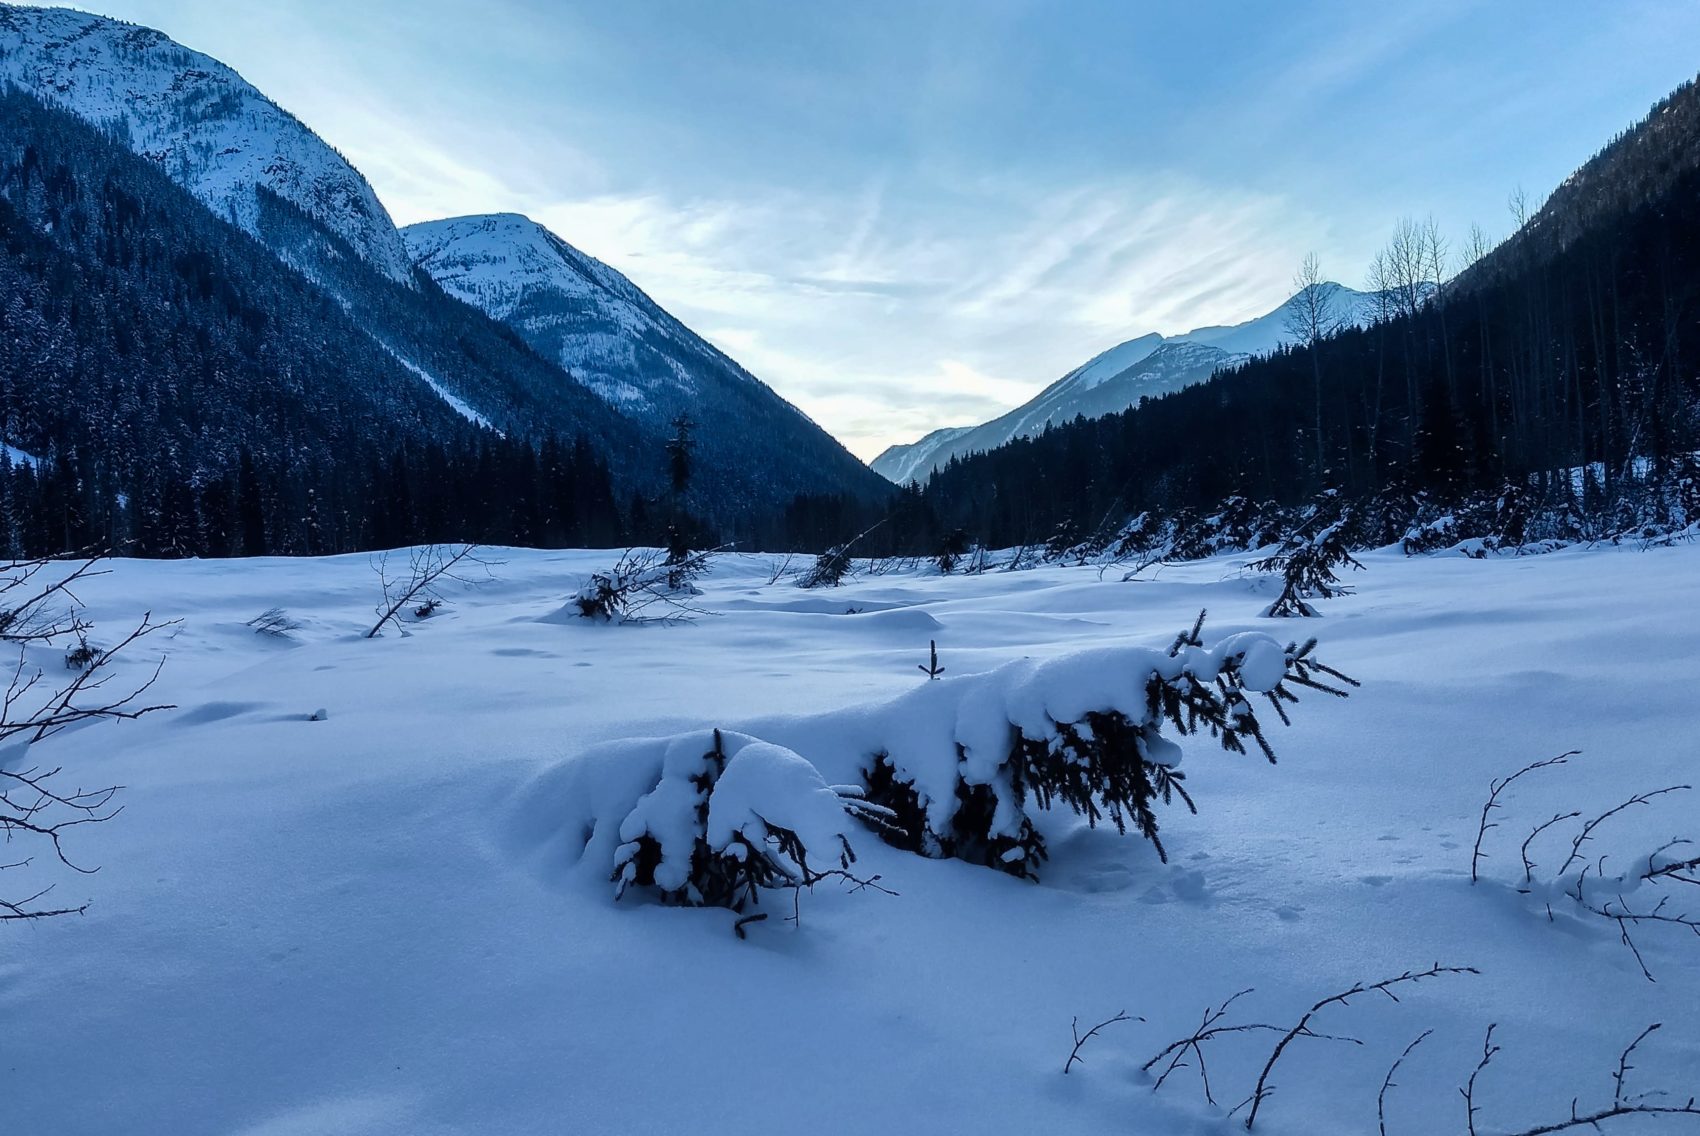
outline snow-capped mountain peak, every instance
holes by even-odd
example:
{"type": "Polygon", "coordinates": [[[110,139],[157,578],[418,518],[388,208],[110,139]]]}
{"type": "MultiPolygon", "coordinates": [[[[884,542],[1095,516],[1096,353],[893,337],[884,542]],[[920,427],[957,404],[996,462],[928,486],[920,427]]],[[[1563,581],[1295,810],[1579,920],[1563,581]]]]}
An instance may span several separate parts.
{"type": "Polygon", "coordinates": [[[792,486],[853,487],[858,494],[877,495],[883,487],[877,478],[807,417],[660,306],[618,271],[573,247],[539,223],[516,213],[497,213],[413,224],[401,231],[414,262],[446,292],[512,328],[537,354],[555,363],[625,417],[653,433],[665,432],[674,415],[685,414],[695,420],[704,458],[740,468],[755,483],[792,486]]]}
{"type": "MultiPolygon", "coordinates": [[[[1272,351],[1291,338],[1287,326],[1297,295],[1269,313],[1241,324],[1200,327],[1177,336],[1146,333],[1105,350],[1050,385],[1024,405],[980,426],[944,428],[933,432],[913,443],[890,447],[870,464],[875,471],[900,484],[923,479],[954,457],[987,450],[1082,416],[1093,418],[1126,410],[1145,398],[1155,398],[1204,381],[1219,370],[1272,351]]],[[[1316,284],[1335,323],[1366,324],[1373,318],[1378,297],[1332,282],[1316,284]]]]}
{"type": "Polygon", "coordinates": [[[450,293],[514,328],[544,356],[560,363],[566,370],[624,412],[644,416],[680,399],[700,395],[700,376],[705,365],[752,382],[745,373],[653,301],[627,278],[597,259],[579,251],[540,224],[520,214],[500,213],[422,222],[401,230],[413,261],[450,293]]]}
{"type": "Polygon", "coordinates": [[[339,235],[390,279],[411,284],[411,264],[392,220],[366,180],[328,144],[222,63],[182,46],[155,30],[72,10],[0,5],[0,78],[95,123],[116,126],[134,151],[150,160],[216,212],[258,236],[258,187],[269,189],[339,235]]]}

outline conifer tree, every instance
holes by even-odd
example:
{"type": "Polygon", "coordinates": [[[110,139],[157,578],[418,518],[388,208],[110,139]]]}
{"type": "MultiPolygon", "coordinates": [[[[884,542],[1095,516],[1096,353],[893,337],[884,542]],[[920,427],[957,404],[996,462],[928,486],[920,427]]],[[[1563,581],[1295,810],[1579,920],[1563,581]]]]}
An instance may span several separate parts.
{"type": "Polygon", "coordinates": [[[1350,525],[1349,517],[1343,514],[1312,535],[1305,535],[1302,529],[1288,538],[1277,552],[1252,564],[1252,570],[1280,574],[1283,590],[1262,614],[1266,617],[1314,617],[1320,614],[1308,601],[1350,594],[1351,589],[1340,582],[1335,570],[1345,567],[1361,570],[1362,566],[1351,554],[1345,537],[1350,525]]]}

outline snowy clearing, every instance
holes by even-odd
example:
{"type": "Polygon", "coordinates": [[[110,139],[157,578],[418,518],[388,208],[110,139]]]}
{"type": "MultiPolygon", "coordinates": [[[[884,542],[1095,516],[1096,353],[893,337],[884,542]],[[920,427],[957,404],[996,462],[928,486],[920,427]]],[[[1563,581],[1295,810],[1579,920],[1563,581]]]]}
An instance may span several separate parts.
{"type": "MultiPolygon", "coordinates": [[[[1492,1022],[1500,1052],[1476,1083],[1477,1131],[1504,1134],[1612,1103],[1618,1054],[1650,1022],[1666,1024],[1633,1055],[1630,1090],[1700,1091],[1700,940],[1673,926],[1633,931],[1652,983],[1610,920],[1577,912],[1557,885],[1522,894],[1521,840],[1555,812],[1600,813],[1635,793],[1698,781],[1695,696],[1700,548],[1572,550],[1526,558],[1364,556],[1354,595],[1318,602],[1324,619],[1262,620],[1275,580],[1241,573],[1246,555],[1185,564],[1127,584],[1088,568],[865,578],[825,591],[769,582],[773,558],[724,556],[703,580],[694,623],[609,625],[561,616],[570,597],[618,553],[498,551],[493,581],[460,590],[432,618],[366,641],[379,587],[368,558],[120,563],[79,591],[107,643],[147,612],[183,626],[119,664],[130,678],[170,651],[157,693],[178,710],[69,732],[3,760],[59,763],[77,784],[124,784],[119,817],[73,831],[67,848],[92,877],[37,865],[0,878],[9,888],[57,882],[56,901],[92,904],[85,916],[0,926],[0,1047],[10,1131],[59,1134],[832,1133],[1233,1132],[1277,1034],[1249,1032],[1209,1043],[1210,1106],[1190,1060],[1157,1091],[1138,1067],[1237,991],[1236,1020],[1290,1025],[1326,995],[1436,964],[1477,968],[1324,1009],[1312,1028],[1362,1042],[1298,1038],[1272,1073],[1255,1131],[1306,1135],[1375,1131],[1378,1090],[1392,1061],[1426,1029],[1385,1095],[1388,1133],[1465,1132],[1464,1086],[1492,1022]],[[1161,812],[1168,865],[1145,839],[1056,817],[1038,884],[958,861],[923,859],[856,834],[859,866],[898,895],[823,884],[801,895],[798,927],[786,892],[763,901],[771,916],[739,941],[731,912],[616,899],[606,868],[577,859],[571,761],[612,744],[721,727],[786,747],[837,779],[855,763],[854,712],[925,688],[930,639],[949,679],[1089,648],[1164,648],[1207,607],[1210,645],[1245,630],[1320,640],[1328,661],[1364,683],[1345,702],[1306,692],[1290,729],[1267,723],[1279,765],[1182,738],[1196,818],[1178,804],[1161,812]],[[1582,755],[1522,779],[1502,796],[1474,888],[1470,859],[1490,781],[1571,749],[1582,755]],[[302,624],[284,639],[257,634],[246,622],[276,606],[302,624]],[[1125,1010],[1131,1016],[1086,1041],[1065,1077],[1072,1035],[1125,1010]]],[[[1586,847],[1611,878],[1675,836],[1700,836],[1695,794],[1672,793],[1611,818],[1586,847]]],[[[1539,874],[1559,872],[1575,831],[1556,826],[1530,847],[1539,874]]],[[[1617,1132],[1687,1130],[1631,1116],[1617,1132]]]]}

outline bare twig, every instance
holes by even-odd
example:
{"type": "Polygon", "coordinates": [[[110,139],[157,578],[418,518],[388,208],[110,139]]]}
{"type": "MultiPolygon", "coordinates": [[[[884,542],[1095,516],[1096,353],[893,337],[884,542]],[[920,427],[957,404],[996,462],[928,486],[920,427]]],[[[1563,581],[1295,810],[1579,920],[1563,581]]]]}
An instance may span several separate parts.
{"type": "Polygon", "coordinates": [[[794,558],[794,554],[788,552],[782,560],[775,560],[767,582],[770,587],[775,584],[786,575],[794,558]]]}
{"type": "Polygon", "coordinates": [[[1521,846],[1520,853],[1525,873],[1524,886],[1532,885],[1532,871],[1535,864],[1529,857],[1528,851],[1533,841],[1546,829],[1561,822],[1580,817],[1580,811],[1557,814],[1534,828],[1521,846]]]}
{"type": "Polygon", "coordinates": [[[0,696],[0,742],[27,734],[31,742],[38,742],[70,726],[98,719],[131,720],[172,706],[164,704],[140,705],[141,696],[155,684],[164,665],[162,656],[150,677],[122,695],[90,701],[86,696],[103,690],[111,680],[110,663],[119,652],[142,638],[180,624],[177,619],[163,623],[153,623],[149,614],[113,647],[100,653],[65,685],[42,698],[33,694],[43,681],[42,671],[27,667],[21,655],[4,696],[0,696]]]}
{"type": "MultiPolygon", "coordinates": [[[[104,557],[85,553],[70,561],[47,557],[0,568],[0,638],[19,643],[19,656],[0,694],[0,743],[17,740],[24,744],[11,751],[14,756],[66,729],[101,719],[132,720],[171,706],[145,703],[143,698],[160,676],[163,656],[144,680],[118,689],[111,686],[120,654],[139,640],[177,625],[179,621],[154,622],[149,614],[113,646],[103,650],[89,643],[90,624],[72,587],[80,580],[104,573],[94,570],[104,557]],[[63,637],[74,637],[77,645],[65,654],[73,674],[62,686],[47,681],[45,672],[28,662],[27,649],[63,637]],[[55,577],[53,571],[65,563],[72,565],[55,577]],[[26,595],[20,603],[11,600],[17,593],[26,595]]],[[[69,829],[110,820],[122,810],[112,802],[122,787],[113,785],[92,789],[61,787],[59,766],[18,764],[0,764],[0,841],[33,838],[51,847],[55,860],[77,873],[91,874],[98,869],[72,862],[63,843],[69,829]]],[[[51,884],[21,899],[0,899],[0,921],[33,920],[84,912],[88,906],[44,907],[39,902],[54,889],[51,884]]],[[[33,856],[0,864],[3,871],[30,866],[33,856]]]]}
{"type": "Polygon", "coordinates": [[[466,544],[454,549],[439,545],[420,546],[409,551],[409,575],[405,581],[390,579],[387,573],[388,553],[383,554],[372,562],[379,575],[383,598],[377,608],[378,620],[365,634],[364,638],[374,638],[392,621],[399,623],[399,614],[411,603],[433,599],[436,586],[443,580],[471,583],[456,572],[462,563],[483,565],[488,575],[488,563],[475,555],[478,545],[466,544]]]}
{"type": "Polygon", "coordinates": [[[1478,1078],[1490,1063],[1493,1057],[1500,1051],[1500,1047],[1492,1043],[1493,1032],[1497,1027],[1497,1023],[1492,1023],[1487,1028],[1484,1039],[1482,1055],[1464,1087],[1459,1089],[1466,1106],[1468,1136],[1477,1136],[1476,1118],[1480,1110],[1475,1101],[1475,1089],[1478,1078]]]}
{"type": "Polygon", "coordinates": [[[1648,1036],[1662,1027],[1662,1023],[1651,1023],[1625,1049],[1621,1054],[1617,1069],[1613,1074],[1615,1088],[1613,1106],[1621,1106],[1626,1103],[1625,1091],[1627,1073],[1635,1067],[1629,1065],[1630,1056],[1648,1036]]]}
{"type": "Polygon", "coordinates": [[[95,549],[87,549],[70,557],[44,557],[14,562],[0,570],[0,640],[19,643],[45,642],[86,632],[91,625],[80,613],[80,603],[72,588],[80,580],[105,574],[105,570],[96,571],[94,567],[105,559],[106,552],[95,549]],[[59,565],[71,565],[63,575],[35,584],[37,578],[59,565]],[[14,599],[14,593],[22,593],[24,598],[14,599]]]}
{"type": "Polygon", "coordinates": [[[1688,790],[1692,787],[1686,784],[1669,786],[1649,792],[1636,794],[1627,800],[1601,814],[1585,824],[1573,840],[1571,852],[1557,874],[1564,875],[1573,863],[1581,858],[1582,845],[1588,840],[1595,829],[1606,820],[1636,805],[1645,804],[1662,795],[1688,790]]]}
{"type": "Polygon", "coordinates": [[[292,632],[300,629],[302,625],[294,619],[281,607],[271,607],[245,624],[260,634],[278,638],[287,638],[292,632]]]}
{"type": "Polygon", "coordinates": [[[1266,1023],[1219,1024],[1237,1000],[1253,992],[1252,987],[1234,993],[1215,1008],[1206,1008],[1202,1016],[1200,1027],[1193,1034],[1170,1043],[1141,1066],[1141,1072],[1148,1072],[1159,1062],[1168,1057],[1168,1064],[1154,1082],[1153,1091],[1159,1090],[1171,1074],[1186,1065],[1182,1060],[1190,1051],[1196,1061],[1207,1103],[1215,1104],[1208,1076],[1207,1066],[1202,1045],[1221,1035],[1261,1031],[1280,1032],[1282,1027],[1266,1023]]]}
{"type": "Polygon", "coordinates": [[[1081,1034],[1078,1028],[1079,1020],[1076,1016],[1071,1023],[1071,1031],[1073,1035],[1073,1047],[1062,1072],[1067,1075],[1075,1063],[1084,1061],[1079,1055],[1083,1045],[1101,1030],[1109,1025],[1127,1021],[1145,1021],[1142,1017],[1130,1016],[1124,1010],[1114,1016],[1105,1020],[1090,1028],[1085,1034],[1081,1034]]]}
{"type": "Polygon", "coordinates": [[[1387,1095],[1390,1089],[1398,1087],[1392,1079],[1403,1063],[1418,1046],[1433,1033],[1432,1029],[1422,1032],[1407,1046],[1389,1068],[1377,1096],[1378,1136],[1387,1136],[1386,1115],[1385,1104],[1387,1095]]]}
{"type": "Polygon", "coordinates": [[[1682,882],[1700,885],[1700,880],[1686,875],[1684,873],[1700,870],[1700,856],[1690,858],[1686,860],[1660,864],[1656,862],[1657,858],[1670,849],[1679,846],[1691,846],[1693,841],[1683,838],[1677,838],[1648,855],[1648,869],[1640,876],[1642,880],[1672,879],[1682,882]]]}
{"type": "MultiPolygon", "coordinates": [[[[1700,1103],[1692,1096],[1682,1103],[1664,1104],[1650,1102],[1649,1098],[1663,1095],[1654,1093],[1631,1096],[1627,1090],[1627,1074],[1636,1067],[1630,1064],[1630,1058],[1644,1040],[1662,1026],[1655,1022],[1642,1031],[1622,1052],[1613,1074],[1614,1094],[1611,1104],[1588,1113],[1580,1112],[1576,1101],[1572,1102],[1568,1117],[1517,1131],[1510,1136],[1542,1136],[1580,1129],[1604,1130],[1602,1126],[1605,1122],[1631,1116],[1683,1116],[1700,1117],[1700,1103]]],[[[1472,1088],[1477,1077],[1498,1047],[1484,1048],[1484,1056],[1470,1082],[1472,1088]]],[[[1461,1089],[1465,1094],[1467,1102],[1474,1102],[1471,1093],[1461,1089]]],[[[1471,1135],[1476,1132],[1472,1114],[1471,1135]]],[[[1493,1027],[1489,1027],[1490,1042],[1493,1027]]]]}
{"type": "Polygon", "coordinates": [[[1483,807],[1478,831],[1473,850],[1471,862],[1471,884],[1478,882],[1478,863],[1484,856],[1482,845],[1487,831],[1498,826],[1489,820],[1490,812],[1500,807],[1498,797],[1512,784],[1524,775],[1545,768],[1566,764],[1569,758],[1579,755],[1580,751],[1572,750],[1556,757],[1533,762],[1507,777],[1490,783],[1490,793],[1483,807]]]}
{"type": "Polygon", "coordinates": [[[1350,998],[1362,994],[1376,992],[1383,994],[1396,1003],[1400,1000],[1392,988],[1405,983],[1415,983],[1424,979],[1446,975],[1463,974],[1475,975],[1480,973],[1476,968],[1442,966],[1437,963],[1428,969],[1418,972],[1407,971],[1395,977],[1367,985],[1359,983],[1348,989],[1318,1001],[1302,1016],[1296,1025],[1284,1033],[1273,1049],[1258,1079],[1249,1101],[1250,1109],[1244,1126],[1249,1130],[1253,1127],[1262,1102],[1274,1090],[1268,1084],[1268,1079],[1277,1062],[1290,1043],[1297,1038],[1308,1034],[1309,1023],[1315,1015],[1330,1005],[1347,1004],[1350,998]]]}

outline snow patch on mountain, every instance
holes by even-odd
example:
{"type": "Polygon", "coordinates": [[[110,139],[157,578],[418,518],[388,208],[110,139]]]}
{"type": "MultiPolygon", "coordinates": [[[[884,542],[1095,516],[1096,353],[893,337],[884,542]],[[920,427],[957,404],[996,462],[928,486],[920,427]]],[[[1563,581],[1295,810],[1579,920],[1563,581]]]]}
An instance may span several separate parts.
{"type": "Polygon", "coordinates": [[[641,415],[673,397],[695,398],[702,393],[697,371],[703,362],[737,368],[613,268],[576,249],[538,223],[521,215],[509,213],[463,217],[416,224],[401,230],[412,259],[448,292],[518,330],[533,346],[622,411],[641,415]]]}
{"type": "Polygon", "coordinates": [[[1155,332],[1125,342],[1103,352],[1067,376],[1082,388],[1087,389],[1101,384],[1147,357],[1163,343],[1163,337],[1155,332]]]}
{"type": "Polygon", "coordinates": [[[406,369],[427,384],[434,393],[465,419],[487,429],[496,430],[490,420],[463,400],[451,392],[432,375],[416,364],[397,353],[393,349],[385,348],[406,369]]]}
{"type": "Polygon", "coordinates": [[[8,443],[0,442],[0,453],[8,464],[14,467],[25,466],[35,469],[40,465],[40,458],[35,455],[13,446],[8,443]]]}
{"type": "Polygon", "coordinates": [[[411,264],[399,233],[369,184],[343,157],[305,126],[222,63],[180,45],[156,30],[71,10],[0,6],[0,82],[8,82],[92,122],[113,127],[134,149],[219,214],[257,236],[257,187],[264,186],[336,232],[388,277],[411,285],[411,264]]]}

